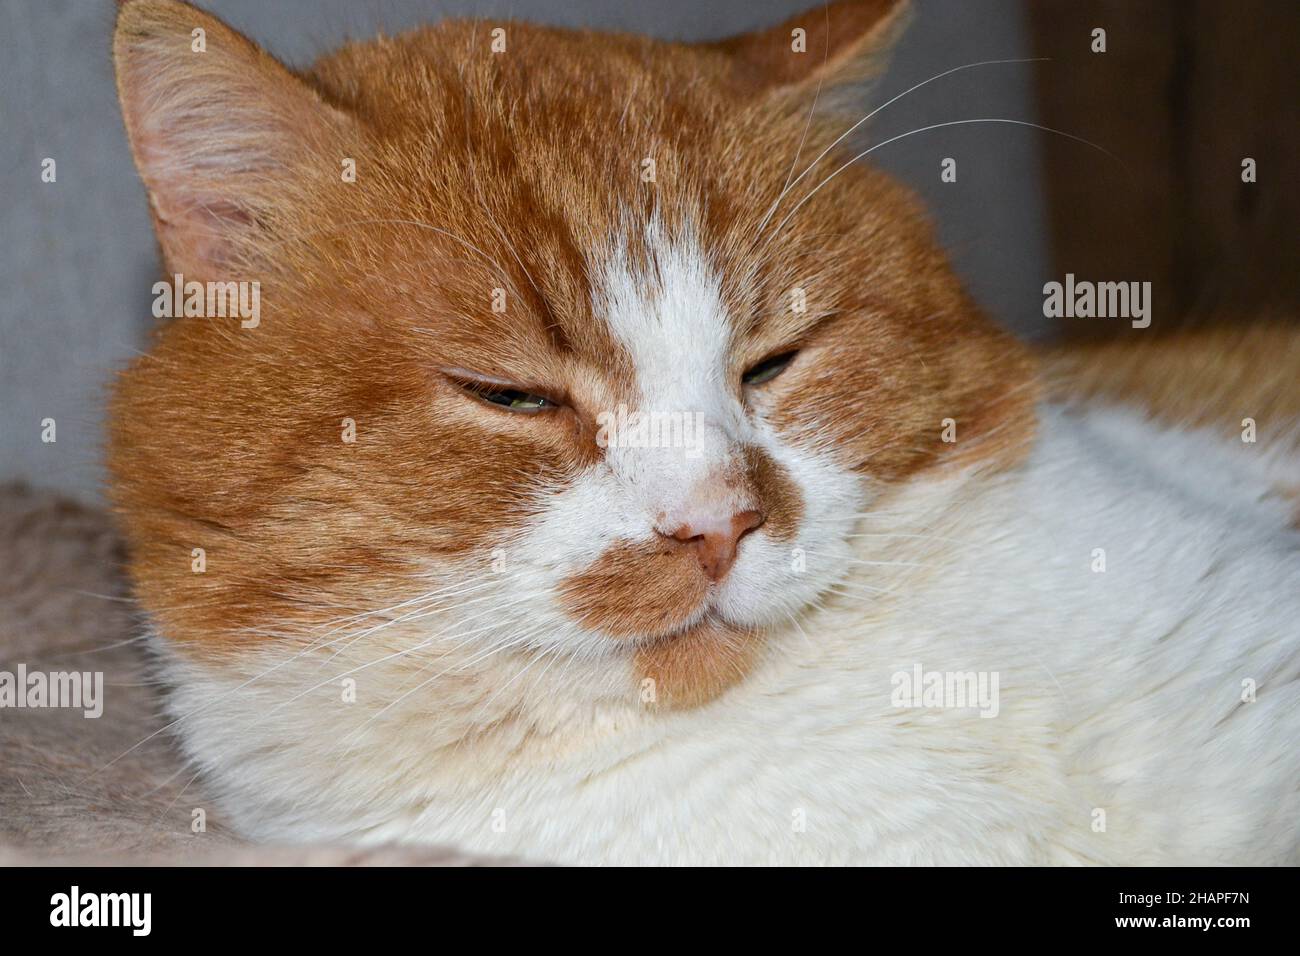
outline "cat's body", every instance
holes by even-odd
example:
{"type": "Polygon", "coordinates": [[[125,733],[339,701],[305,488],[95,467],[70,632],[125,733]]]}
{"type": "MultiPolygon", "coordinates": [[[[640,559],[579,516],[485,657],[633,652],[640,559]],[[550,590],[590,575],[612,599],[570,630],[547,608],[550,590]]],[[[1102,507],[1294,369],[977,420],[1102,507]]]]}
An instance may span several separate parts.
{"type": "Polygon", "coordinates": [[[294,76],[216,21],[170,0],[134,0],[124,8],[115,45],[124,110],[169,269],[199,278],[259,278],[267,313],[254,330],[191,316],[164,325],[151,353],[124,376],[114,403],[113,492],[133,549],[132,580],[154,626],[178,736],[236,828],[261,840],[425,841],[545,860],[599,863],[1278,862],[1297,858],[1300,554],[1284,490],[1297,471],[1289,420],[1269,413],[1254,444],[1103,407],[1045,405],[1029,354],[979,315],[898,186],[841,155],[842,129],[809,108],[871,70],[898,21],[897,4],[868,0],[812,11],[806,56],[790,48],[791,25],[701,48],[510,26],[508,49],[492,53],[487,26],[456,23],[347,49],[294,76]],[[625,411],[665,424],[659,441],[607,430],[625,411]],[[986,692],[978,704],[925,693],[935,679],[986,692]],[[209,46],[196,60],[187,43],[199,22],[209,46]]]}
{"type": "MultiPolygon", "coordinates": [[[[317,662],[294,661],[241,693],[237,679],[199,693],[184,679],[176,713],[202,711],[189,725],[189,743],[199,757],[223,754],[213,771],[241,828],[268,840],[424,841],[537,859],[593,863],[1245,863],[1296,862],[1300,735],[1300,559],[1285,503],[1273,497],[1269,476],[1214,436],[1160,428],[1127,411],[1047,408],[1040,443],[1023,466],[992,481],[953,476],[895,495],[863,520],[841,591],[775,634],[768,655],[743,684],[704,707],[664,716],[618,699],[588,708],[571,706],[573,682],[600,678],[578,667],[525,672],[527,710],[445,729],[468,738],[429,759],[426,739],[389,730],[349,741],[336,762],[311,742],[345,740],[355,727],[355,713],[320,727],[330,711],[301,701],[275,709],[321,671],[317,662]],[[997,712],[983,717],[975,700],[958,709],[899,708],[899,679],[920,664],[926,673],[997,673],[997,712]],[[284,722],[300,728],[299,745],[284,747],[284,722]]],[[[409,677],[373,677],[390,699],[410,689],[409,677]]],[[[247,680],[280,662],[268,655],[237,676],[247,680]]]]}

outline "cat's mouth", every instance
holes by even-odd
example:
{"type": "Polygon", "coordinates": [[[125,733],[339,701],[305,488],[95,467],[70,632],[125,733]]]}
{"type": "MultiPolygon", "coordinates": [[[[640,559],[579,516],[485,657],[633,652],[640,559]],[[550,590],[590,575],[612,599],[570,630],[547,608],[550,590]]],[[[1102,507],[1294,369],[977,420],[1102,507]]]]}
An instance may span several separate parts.
{"type": "Polygon", "coordinates": [[[558,589],[561,604],[572,617],[592,630],[632,643],[669,639],[705,625],[723,625],[718,601],[721,584],[710,580],[697,565],[694,557],[680,549],[664,549],[654,541],[611,549],[585,570],[562,581],[558,589]]]}
{"type": "Polygon", "coordinates": [[[632,644],[639,647],[669,642],[694,640],[699,638],[726,634],[757,633],[759,629],[756,625],[738,622],[726,616],[715,604],[716,588],[713,588],[694,611],[685,618],[669,626],[648,630],[633,637],[632,644]]]}

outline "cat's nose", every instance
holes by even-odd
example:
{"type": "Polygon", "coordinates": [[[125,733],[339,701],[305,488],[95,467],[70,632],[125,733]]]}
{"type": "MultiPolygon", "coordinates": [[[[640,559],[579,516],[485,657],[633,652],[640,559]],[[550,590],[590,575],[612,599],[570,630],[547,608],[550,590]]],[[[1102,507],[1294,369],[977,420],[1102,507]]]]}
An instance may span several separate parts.
{"type": "Polygon", "coordinates": [[[759,511],[751,509],[729,514],[699,514],[670,530],[658,532],[663,536],[693,548],[702,569],[709,579],[716,582],[724,577],[734,562],[739,542],[746,534],[762,525],[766,517],[759,511]]]}

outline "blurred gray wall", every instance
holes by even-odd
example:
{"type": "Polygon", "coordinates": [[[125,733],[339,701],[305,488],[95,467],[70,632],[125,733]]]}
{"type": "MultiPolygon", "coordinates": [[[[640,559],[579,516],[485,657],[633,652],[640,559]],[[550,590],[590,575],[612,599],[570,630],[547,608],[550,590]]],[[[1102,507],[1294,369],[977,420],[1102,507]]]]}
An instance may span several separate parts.
{"type": "MultiPolygon", "coordinates": [[[[149,290],[159,271],[143,192],[131,163],[116,104],[109,54],[114,4],[109,0],[0,0],[0,408],[0,483],[15,480],[61,489],[89,501],[100,500],[103,394],[112,371],[139,349],[151,319],[149,290]],[[57,420],[57,442],[42,444],[40,422],[47,417],[57,420]],[[46,156],[57,161],[57,182],[43,184],[40,174],[46,156]]],[[[1039,132],[1018,127],[973,125],[924,132],[884,147],[871,157],[913,185],[929,200],[942,235],[972,291],[993,315],[1026,336],[1046,333],[1040,311],[1048,258],[1039,168],[1039,132]],[[940,162],[945,156],[958,159],[958,183],[940,183],[940,162]]],[[[624,0],[480,0],[207,0],[202,4],[292,64],[302,64],[345,38],[396,30],[450,15],[511,16],[559,25],[619,29],[676,39],[708,39],[775,23],[814,4],[813,0],[624,0]]],[[[977,61],[1030,56],[1021,0],[920,0],[912,27],[864,111],[942,70],[977,61]]],[[[944,78],[902,99],[872,120],[874,142],[925,125],[963,118],[998,117],[1034,120],[1031,65],[985,66],[944,78]]]]}

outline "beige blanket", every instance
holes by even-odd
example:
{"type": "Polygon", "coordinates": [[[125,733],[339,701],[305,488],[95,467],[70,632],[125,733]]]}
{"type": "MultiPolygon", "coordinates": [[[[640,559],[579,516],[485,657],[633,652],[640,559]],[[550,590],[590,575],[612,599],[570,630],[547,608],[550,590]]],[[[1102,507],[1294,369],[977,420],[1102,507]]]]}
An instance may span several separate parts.
{"type": "Polygon", "coordinates": [[[202,781],[184,763],[164,725],[157,687],[151,684],[136,611],[128,599],[122,575],[123,552],[107,516],[47,494],[10,486],[0,488],[0,671],[17,675],[20,664],[31,672],[103,672],[103,714],[92,720],[78,709],[0,707],[0,865],[60,862],[119,865],[125,863],[281,865],[473,865],[496,862],[437,848],[254,847],[242,842],[222,824],[219,810],[205,800],[202,781]],[[203,832],[194,832],[195,809],[205,811],[203,832]]]}

